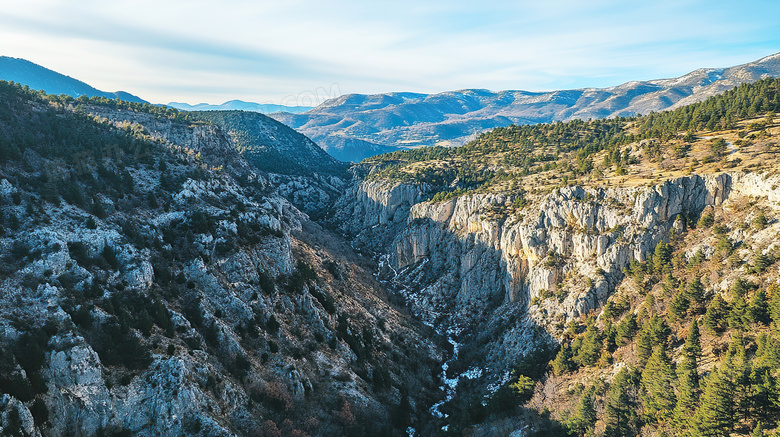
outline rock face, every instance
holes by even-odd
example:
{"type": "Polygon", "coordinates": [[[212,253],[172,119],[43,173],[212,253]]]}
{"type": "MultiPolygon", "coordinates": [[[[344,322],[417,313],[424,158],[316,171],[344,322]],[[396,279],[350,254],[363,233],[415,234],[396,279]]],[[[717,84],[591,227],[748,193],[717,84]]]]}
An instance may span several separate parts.
{"type": "Polygon", "coordinates": [[[706,206],[722,204],[732,193],[777,196],[773,183],[755,175],[722,174],[713,176],[692,176],[671,180],[653,187],[621,188],[565,187],[539,197],[513,215],[506,212],[513,201],[511,195],[495,194],[468,195],[437,203],[422,201],[426,188],[387,182],[359,182],[338,203],[344,207],[336,216],[344,219],[342,230],[357,243],[378,253],[382,262],[381,276],[403,293],[416,314],[424,320],[439,327],[478,332],[498,323],[512,313],[521,321],[502,332],[503,351],[495,359],[516,358],[533,345],[530,327],[535,325],[555,331],[552,326],[601,307],[623,276],[622,270],[633,260],[644,261],[673,226],[684,226],[685,218],[696,219],[706,206]],[[554,293],[559,299],[544,299],[548,293],[554,293]],[[532,300],[541,302],[529,307],[532,300]]]}

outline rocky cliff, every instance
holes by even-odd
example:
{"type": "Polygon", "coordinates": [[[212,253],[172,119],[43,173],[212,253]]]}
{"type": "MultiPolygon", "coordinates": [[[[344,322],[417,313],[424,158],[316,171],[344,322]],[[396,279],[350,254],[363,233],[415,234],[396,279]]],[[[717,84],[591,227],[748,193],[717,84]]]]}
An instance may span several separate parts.
{"type": "Polygon", "coordinates": [[[342,222],[342,230],[356,242],[377,253],[381,262],[381,276],[402,293],[418,316],[444,330],[454,328],[463,333],[491,330],[491,325],[504,324],[508,313],[516,314],[517,325],[501,332],[501,346],[491,345],[494,364],[512,361],[537,345],[528,337],[531,327],[539,326],[555,338],[566,322],[601,307],[623,277],[623,270],[632,260],[644,261],[663,237],[673,229],[682,232],[688,220],[696,220],[706,208],[726,202],[732,196],[757,196],[777,202],[777,179],[753,174],[694,175],[670,180],[655,186],[599,188],[575,186],[557,189],[548,194],[538,196],[520,210],[512,208],[512,194],[472,194],[437,203],[424,200],[426,187],[378,181],[356,183],[339,203],[346,206],[337,217],[352,217],[342,222]]]}

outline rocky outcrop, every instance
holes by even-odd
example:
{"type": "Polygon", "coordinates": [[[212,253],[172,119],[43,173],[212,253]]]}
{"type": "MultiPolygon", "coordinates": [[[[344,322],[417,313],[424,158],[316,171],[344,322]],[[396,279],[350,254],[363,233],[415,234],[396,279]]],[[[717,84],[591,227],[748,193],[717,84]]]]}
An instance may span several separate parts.
{"type": "Polygon", "coordinates": [[[436,326],[485,330],[514,314],[514,326],[506,327],[499,335],[503,350],[500,358],[516,357],[527,351],[536,333],[532,326],[540,326],[555,334],[553,326],[601,307],[623,276],[622,270],[634,259],[642,262],[671,228],[685,226],[685,218],[696,219],[706,206],[722,204],[733,193],[758,193],[772,186],[754,176],[721,174],[714,176],[692,176],[671,180],[653,187],[603,188],[565,187],[534,199],[519,211],[512,206],[512,194],[472,194],[437,203],[421,201],[425,188],[389,182],[362,182],[354,186],[339,203],[348,206],[337,213],[344,218],[343,228],[354,240],[382,254],[380,275],[404,295],[417,315],[436,326]]]}
{"type": "Polygon", "coordinates": [[[424,199],[425,185],[415,186],[396,182],[378,181],[358,181],[346,189],[345,193],[336,204],[333,222],[358,245],[374,251],[380,251],[386,247],[396,233],[406,225],[411,207],[424,199]]]}

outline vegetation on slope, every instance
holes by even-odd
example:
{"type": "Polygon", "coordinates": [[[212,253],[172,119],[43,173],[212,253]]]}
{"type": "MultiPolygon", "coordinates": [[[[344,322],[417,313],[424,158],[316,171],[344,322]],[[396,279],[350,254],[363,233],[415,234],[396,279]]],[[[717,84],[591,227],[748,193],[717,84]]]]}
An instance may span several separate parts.
{"type": "Polygon", "coordinates": [[[377,166],[367,179],[387,179],[419,184],[428,184],[432,195],[444,193],[435,200],[449,199],[448,193],[458,189],[502,192],[535,189],[544,190],[572,184],[624,182],[629,178],[638,183],[646,183],[694,171],[714,171],[725,168],[745,168],[752,164],[760,164],[760,159],[746,163],[746,155],[777,152],[776,144],[763,143],[759,151],[754,147],[775,124],[774,113],[780,110],[780,79],[767,79],[755,83],[742,85],[719,96],[672,111],[639,117],[531,125],[514,125],[484,133],[467,145],[455,148],[435,147],[395,152],[370,158],[363,162],[377,166]],[[700,164],[713,164],[706,168],[700,164]]]}
{"type": "MultiPolygon", "coordinates": [[[[0,248],[0,282],[2,307],[9,309],[0,318],[4,330],[22,335],[0,338],[0,394],[14,396],[31,411],[36,424],[44,431],[54,422],[48,410],[58,386],[46,378],[51,352],[66,352],[80,341],[97,353],[104,388],[128,391],[161,378],[156,363],[179,359],[192,361],[209,370],[194,390],[203,395],[181,421],[187,435],[209,435],[210,416],[238,435],[399,435],[418,418],[410,403],[427,403],[437,388],[428,368],[436,366],[417,346],[422,340],[406,325],[356,277],[361,268],[329,255],[327,244],[318,241],[316,254],[306,243],[291,236],[292,218],[270,206],[276,199],[257,178],[210,170],[192,153],[149,140],[140,124],[122,129],[77,112],[78,99],[50,96],[0,81],[0,248]],[[287,274],[277,271],[267,257],[292,243],[296,267],[287,274]],[[354,386],[380,407],[364,408],[342,394],[354,386]],[[289,374],[293,369],[311,383],[300,394],[291,393],[289,374]],[[248,259],[257,259],[249,277],[228,269],[248,259]],[[30,312],[44,290],[52,310],[30,312]],[[312,363],[334,363],[330,371],[314,370],[312,363]],[[209,407],[200,412],[194,408],[205,399],[209,407]],[[281,224],[274,228],[268,218],[269,213],[281,224]],[[144,284],[143,266],[152,270],[144,284]],[[228,417],[228,411],[237,411],[240,418],[228,417]]],[[[4,405],[4,435],[22,435],[17,409],[4,405]]],[[[129,435],[128,429],[101,429],[98,434],[129,435]]],[[[172,392],[193,388],[172,384],[172,392]]],[[[163,112],[158,115],[177,119],[176,113],[163,112]]],[[[155,112],[157,107],[138,107],[155,112]]]]}
{"type": "Polygon", "coordinates": [[[775,241],[777,228],[767,226],[778,219],[766,215],[760,207],[747,201],[724,208],[712,208],[686,231],[679,234],[672,232],[645,262],[632,262],[618,291],[599,312],[584,316],[566,327],[561,348],[549,364],[549,372],[527,406],[539,410],[542,435],[591,435],[622,436],[645,435],[713,436],[746,435],[758,428],[774,429],[780,416],[780,295],[778,262],[780,250],[775,241]],[[716,248],[705,255],[703,247],[716,248]]]}
{"type": "MultiPolygon", "coordinates": [[[[496,390],[485,391],[477,382],[467,381],[459,386],[459,394],[441,408],[449,417],[444,435],[465,435],[517,429],[519,424],[530,424],[536,435],[605,436],[688,436],[777,435],[780,410],[780,255],[778,217],[762,198],[733,198],[724,205],[707,208],[699,217],[677,217],[678,223],[645,262],[633,261],[605,306],[565,325],[553,327],[562,343],[557,351],[539,350],[513,366],[512,379],[496,390]]],[[[380,156],[366,162],[378,166],[370,177],[430,185],[434,203],[476,191],[514,194],[495,216],[502,217],[524,207],[523,191],[544,192],[563,185],[610,186],[654,186],[664,180],[694,173],[709,174],[729,170],[778,174],[778,136],[780,132],[774,112],[780,108],[780,80],[765,80],[679,110],[635,118],[500,128],[463,147],[422,149],[380,156]]],[[[587,279],[565,277],[557,290],[546,291],[529,303],[542,309],[551,300],[565,298],[567,283],[587,279]]]]}

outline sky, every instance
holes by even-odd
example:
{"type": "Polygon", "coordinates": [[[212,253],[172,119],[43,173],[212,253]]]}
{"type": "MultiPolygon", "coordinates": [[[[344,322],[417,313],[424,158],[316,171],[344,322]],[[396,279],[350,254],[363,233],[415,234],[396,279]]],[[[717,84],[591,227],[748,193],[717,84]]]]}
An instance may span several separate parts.
{"type": "Polygon", "coordinates": [[[497,90],[514,89],[537,91],[618,85],[627,81],[678,77],[698,68],[725,67],[750,62],[780,51],[780,3],[776,1],[661,0],[640,2],[620,0],[456,1],[424,0],[319,1],[175,0],[4,0],[0,13],[0,55],[23,58],[78,79],[104,91],[125,90],[152,102],[219,103],[234,99],[263,103],[312,106],[342,94],[402,91],[432,93],[469,88],[497,90]]]}

